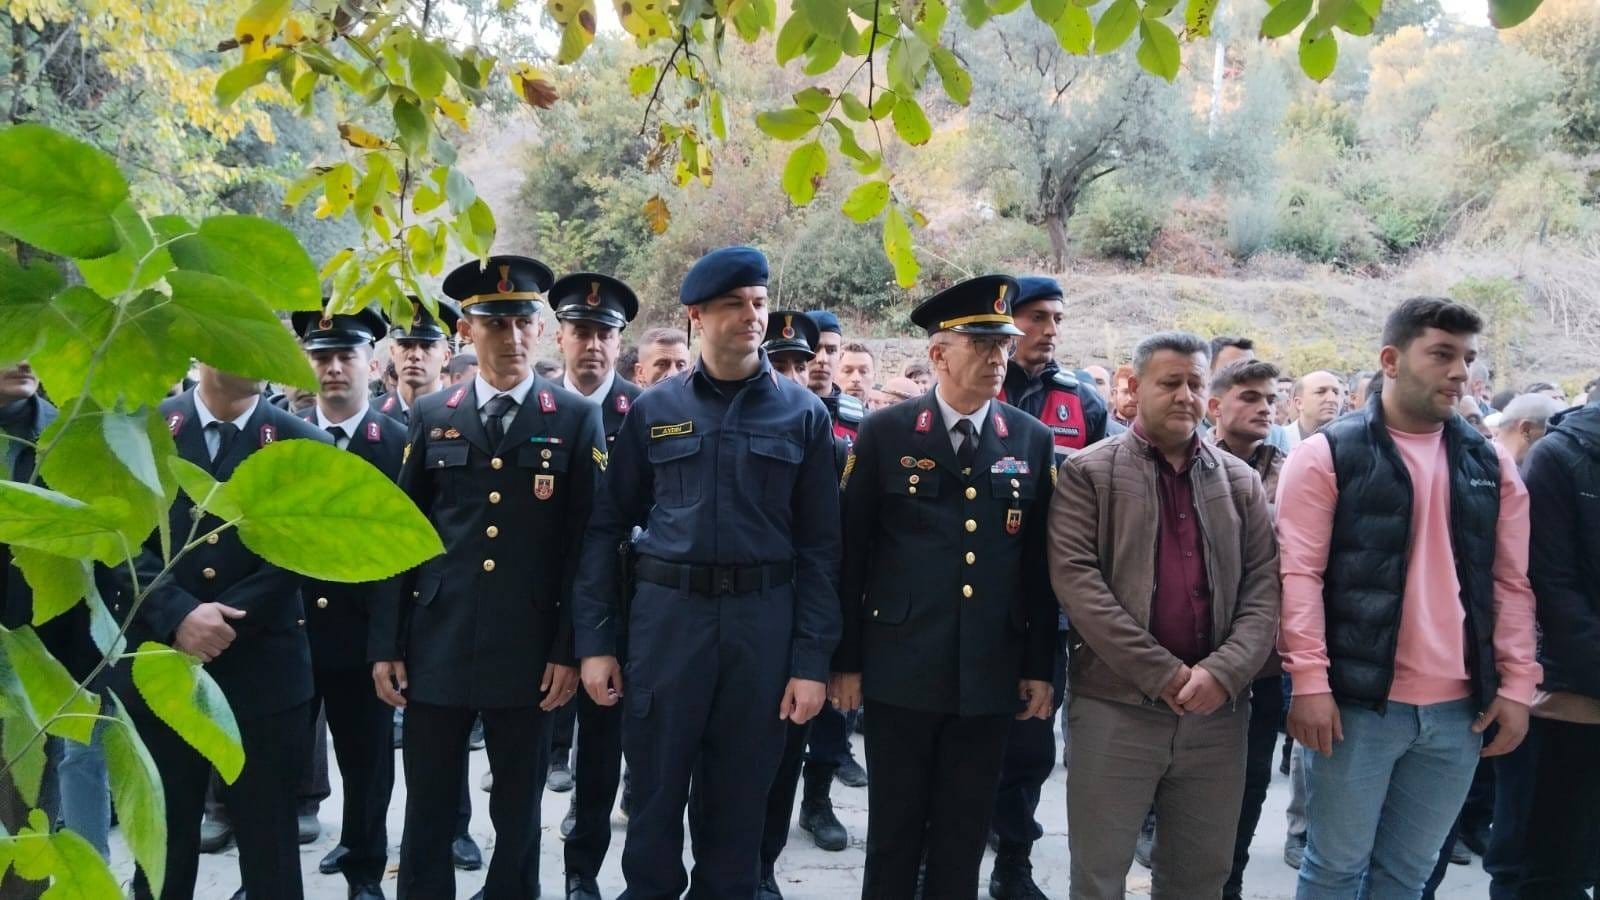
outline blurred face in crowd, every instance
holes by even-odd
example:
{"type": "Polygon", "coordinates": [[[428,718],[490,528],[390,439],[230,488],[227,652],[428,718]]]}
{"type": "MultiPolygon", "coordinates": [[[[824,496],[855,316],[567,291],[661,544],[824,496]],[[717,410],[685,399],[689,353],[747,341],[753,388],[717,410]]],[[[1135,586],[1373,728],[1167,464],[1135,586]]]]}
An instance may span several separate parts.
{"type": "Polygon", "coordinates": [[[779,375],[791,379],[804,388],[808,385],[808,366],[809,360],[806,355],[791,351],[783,351],[776,353],[769,353],[769,360],[772,367],[779,375]]]}
{"type": "Polygon", "coordinates": [[[910,376],[910,380],[916,385],[921,393],[925,393],[933,384],[933,377],[931,371],[917,370],[914,374],[910,376]]]}
{"type": "Polygon", "coordinates": [[[1437,328],[1427,328],[1403,349],[1392,345],[1384,347],[1379,356],[1386,382],[1381,397],[1387,414],[1393,419],[1392,410],[1419,425],[1441,425],[1455,416],[1462,397],[1468,397],[1468,369],[1477,358],[1477,335],[1456,334],[1437,328]]]}
{"type": "Polygon", "coordinates": [[[1331,421],[1345,411],[1345,387],[1343,381],[1331,373],[1322,370],[1306,374],[1300,381],[1300,394],[1294,399],[1303,431],[1309,434],[1331,421]]]}
{"type": "Polygon", "coordinates": [[[1019,366],[1031,375],[1036,373],[1055,357],[1056,341],[1064,315],[1064,303],[1058,299],[1048,299],[1028,303],[1014,314],[1015,325],[1025,333],[1016,339],[1014,357],[1019,366]]]}
{"type": "Polygon", "coordinates": [[[808,387],[820,396],[830,394],[834,383],[835,366],[838,359],[839,351],[843,341],[841,334],[825,331],[820,334],[815,356],[808,365],[808,387]]]}
{"type": "Polygon", "coordinates": [[[690,363],[690,357],[687,345],[682,343],[665,344],[657,342],[640,347],[638,360],[635,365],[635,374],[634,381],[642,387],[649,387],[666,378],[687,370],[690,363]]]}
{"type": "Polygon", "coordinates": [[[319,384],[318,397],[322,398],[325,405],[335,409],[358,408],[368,394],[371,350],[366,347],[310,350],[310,360],[319,384]]]}
{"type": "Polygon", "coordinates": [[[1137,413],[1138,401],[1131,385],[1131,378],[1126,377],[1115,380],[1110,401],[1114,412],[1123,422],[1131,422],[1137,413]]]}
{"type": "Polygon", "coordinates": [[[855,397],[864,403],[868,401],[868,394],[874,383],[874,363],[871,355],[857,351],[843,351],[839,356],[837,380],[843,392],[855,397]]]}
{"type": "Polygon", "coordinates": [[[1514,461],[1520,465],[1533,445],[1547,433],[1546,423],[1523,419],[1503,419],[1494,429],[1494,439],[1503,446],[1512,456],[1514,461]]]}
{"type": "Polygon", "coordinates": [[[38,379],[27,362],[21,362],[13,366],[0,370],[0,405],[8,404],[33,397],[37,393],[39,385],[38,379]]]}
{"type": "MultiPolygon", "coordinates": [[[[243,401],[260,394],[265,385],[264,381],[242,377],[202,363],[196,366],[197,387],[207,401],[207,406],[212,407],[214,402],[218,404],[243,401]]],[[[213,413],[219,413],[220,409],[212,408],[213,413]]]]}
{"type": "Polygon", "coordinates": [[[1110,393],[1110,373],[1103,366],[1093,365],[1084,369],[1092,378],[1096,389],[1102,398],[1109,401],[1110,393]]]}
{"type": "Polygon", "coordinates": [[[960,412],[974,411],[986,401],[998,396],[1003,382],[1012,338],[1004,335],[972,335],[946,331],[937,333],[930,338],[929,357],[936,375],[937,387],[945,401],[960,412]]]}
{"type": "Polygon", "coordinates": [[[1540,390],[1536,392],[1550,398],[1565,408],[1568,402],[1566,392],[1558,386],[1552,386],[1540,390]]]}
{"type": "Polygon", "coordinates": [[[1216,358],[1210,361],[1210,370],[1215,372],[1237,361],[1255,358],[1255,353],[1253,349],[1243,349],[1236,346],[1226,346],[1217,351],[1216,358]]]}
{"type": "Polygon", "coordinates": [[[561,321],[555,340],[564,362],[564,369],[568,379],[575,385],[591,390],[598,386],[613,370],[621,348],[620,329],[588,321],[561,321]]]}
{"type": "Polygon", "coordinates": [[[1268,378],[1231,386],[1224,394],[1211,396],[1208,401],[1208,411],[1225,443],[1239,452],[1248,452],[1267,437],[1271,427],[1275,397],[1275,383],[1268,378]]]}
{"type": "Polygon", "coordinates": [[[756,354],[763,340],[768,318],[766,286],[748,286],[735,289],[728,293],[688,307],[688,315],[692,325],[700,330],[703,355],[713,358],[741,359],[756,354]]]}
{"type": "Polygon", "coordinates": [[[533,353],[544,329],[544,320],[535,314],[509,315],[490,315],[468,314],[461,317],[457,324],[463,336],[473,343],[484,380],[499,390],[509,389],[528,377],[533,371],[533,353]]]}
{"type": "Polygon", "coordinates": [[[462,367],[459,371],[455,372],[450,375],[450,381],[452,385],[459,384],[473,380],[478,373],[479,367],[475,361],[462,367]]]}
{"type": "Polygon", "coordinates": [[[427,341],[397,339],[390,344],[390,352],[398,383],[414,395],[434,389],[441,379],[442,372],[450,357],[449,342],[445,340],[427,341]]]}
{"type": "Polygon", "coordinates": [[[1488,439],[1494,439],[1494,432],[1486,425],[1483,408],[1474,397],[1467,395],[1461,398],[1457,408],[1460,414],[1472,428],[1488,439]]]}
{"type": "Polygon", "coordinates": [[[1208,358],[1204,353],[1185,354],[1164,348],[1153,353],[1142,373],[1136,372],[1130,382],[1137,399],[1137,420],[1154,445],[1165,449],[1181,445],[1193,436],[1205,411],[1207,399],[1208,358]]]}

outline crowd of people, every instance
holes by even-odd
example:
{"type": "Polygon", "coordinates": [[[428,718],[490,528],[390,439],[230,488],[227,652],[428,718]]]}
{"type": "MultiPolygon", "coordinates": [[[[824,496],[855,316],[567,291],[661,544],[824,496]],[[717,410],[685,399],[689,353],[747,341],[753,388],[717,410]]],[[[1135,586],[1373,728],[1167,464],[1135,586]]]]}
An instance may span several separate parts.
{"type": "MultiPolygon", "coordinates": [[[[1509,391],[1478,356],[1479,316],[1447,298],[1410,298],[1389,313],[1369,372],[1288,372],[1257,355],[1249,337],[1150,333],[1122,359],[1062,366],[1069,295],[1054,278],[980,275],[927,297],[912,314],[927,351],[894,374],[828,310],[767,309],[767,259],[752,248],[711,251],[686,273],[679,296],[690,326],[628,334],[640,301],[621,280],[505,255],[459,267],[442,284],[448,299],[392,324],[378,310],[293,316],[320,390],[284,391],[204,365],[160,407],[181,455],[221,479],[274,440],[315,439],[356,454],[396,481],[438,531],[446,552],[388,582],[354,585],[308,581],[255,555],[210,511],[175,502],[172,527],[211,535],[164,574],[156,536],[137,563],[150,595],[134,614],[129,640],[163,640],[201,660],[233,706],[247,762],[229,784],[133,691],[127,665],[110,666],[100,683],[123,699],[162,775],[168,814],[164,899],[193,897],[198,855],[238,842],[241,898],[302,897],[298,845],[318,838],[332,747],[344,788],[339,843],[318,866],[361,900],[380,898],[390,849],[385,819],[397,777],[406,785],[396,893],[421,900],[455,897],[455,871],[485,866],[470,834],[469,751],[486,749],[494,845],[481,898],[538,897],[542,792],[571,792],[561,834],[567,900],[596,900],[618,795],[628,828],[620,853],[628,898],[783,898],[776,872],[794,823],[822,850],[844,851],[852,838],[831,807],[836,783],[868,790],[863,898],[974,897],[986,844],[995,850],[986,890],[996,900],[1047,897],[1032,875],[1041,788],[1059,759],[1066,765],[1071,897],[1120,899],[1134,862],[1151,869],[1154,898],[1239,898],[1273,768],[1291,775],[1283,861],[1298,869],[1299,899],[1431,897],[1449,864],[1483,856],[1494,900],[1590,897],[1600,846],[1600,594],[1599,583],[1600,407],[1544,381],[1509,391]],[[686,819],[694,868],[683,867],[686,819]]],[[[108,856],[112,805],[99,732],[91,744],[53,740],[42,806],[108,856]]],[[[26,363],[0,373],[0,425],[11,479],[32,477],[32,443],[57,415],[26,363]]],[[[83,606],[40,627],[41,639],[80,678],[97,660],[83,606]]],[[[5,625],[31,621],[31,591],[5,551],[5,625]]],[[[98,571],[99,595],[120,620],[132,593],[117,571],[98,571]]],[[[2,785],[0,823],[15,829],[16,790],[2,785]]],[[[12,873],[0,896],[38,896],[12,873]]],[[[155,896],[140,870],[135,896],[155,896]]]]}

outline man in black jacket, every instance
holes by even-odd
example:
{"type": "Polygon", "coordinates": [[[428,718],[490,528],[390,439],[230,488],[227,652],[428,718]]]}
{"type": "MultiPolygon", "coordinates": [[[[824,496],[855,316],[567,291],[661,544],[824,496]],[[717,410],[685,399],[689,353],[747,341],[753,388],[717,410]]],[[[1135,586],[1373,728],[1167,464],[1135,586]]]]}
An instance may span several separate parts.
{"type": "Polygon", "coordinates": [[[1485,867],[1492,874],[1491,900],[1581,897],[1593,882],[1600,839],[1600,723],[1600,543],[1600,401],[1551,417],[1549,432],[1528,453],[1522,470],[1531,501],[1530,574],[1542,638],[1538,655],[1545,676],[1533,703],[1527,740],[1513,753],[1496,760],[1497,789],[1494,820],[1485,867]]]}
{"type": "Polygon", "coordinates": [[[869,818],[863,898],[910,898],[916,891],[919,868],[926,859],[926,897],[973,896],[1011,720],[1051,716],[1057,609],[1045,562],[1045,521],[1054,485],[1055,460],[1050,431],[1031,415],[997,401],[1012,339],[1018,333],[1009,310],[1018,284],[1007,276],[981,276],[953,286],[919,305],[911,319],[930,333],[929,355],[939,379],[925,396],[873,413],[863,424],[844,472],[843,638],[834,658],[833,701],[844,710],[867,701],[866,751],[869,773],[869,818]]]}
{"type": "MultiPolygon", "coordinates": [[[[237,720],[246,760],[238,779],[220,790],[238,841],[240,875],[248,896],[293,900],[302,896],[297,834],[296,791],[310,739],[312,672],[301,597],[302,576],[271,564],[245,547],[234,529],[227,529],[185,555],[150,591],[128,632],[129,646],[155,640],[200,658],[225,695],[237,720]]],[[[264,400],[260,383],[201,364],[197,387],[161,404],[160,411],[173,435],[178,455],[225,482],[250,454],[275,441],[300,438],[331,442],[325,433],[264,400]]],[[[131,666],[119,666],[113,687],[125,703],[161,774],[166,798],[167,846],[164,900],[193,897],[197,869],[199,829],[210,764],[153,713],[129,682],[131,666]]],[[[191,499],[182,494],[169,511],[173,535],[207,535],[223,523],[210,513],[194,519],[191,499]]],[[[136,562],[141,584],[149,584],[164,567],[157,535],[153,533],[136,562]]],[[[134,879],[137,898],[152,896],[142,872],[134,879]]]]}
{"type": "MultiPolygon", "coordinates": [[[[394,779],[390,708],[374,694],[366,651],[371,607],[385,583],[348,584],[308,581],[305,589],[307,626],[314,674],[313,717],[323,705],[343,781],[342,826],[335,864],[346,875],[351,900],[382,900],[380,885],[387,857],[386,816],[394,779]]],[[[328,434],[337,446],[361,457],[392,480],[397,479],[407,436],[403,425],[369,405],[369,363],[374,342],[386,331],[386,319],[373,307],[351,315],[326,316],[317,312],[294,313],[293,320],[320,384],[315,406],[302,417],[328,434]]]]}

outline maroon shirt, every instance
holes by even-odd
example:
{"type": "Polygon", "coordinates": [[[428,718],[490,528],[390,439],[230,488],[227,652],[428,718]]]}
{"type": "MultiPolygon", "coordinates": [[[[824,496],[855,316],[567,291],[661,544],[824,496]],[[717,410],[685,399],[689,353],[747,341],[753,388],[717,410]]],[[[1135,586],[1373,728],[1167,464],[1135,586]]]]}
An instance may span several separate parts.
{"type": "MultiPolygon", "coordinates": [[[[1159,450],[1151,446],[1158,475],[1159,522],[1156,551],[1156,576],[1149,629],[1158,642],[1186,665],[1193,666],[1211,653],[1211,594],[1205,566],[1204,543],[1195,508],[1192,483],[1188,473],[1200,456],[1199,438],[1196,434],[1181,470],[1175,470],[1159,450]]],[[[1135,423],[1134,430],[1139,437],[1148,441],[1142,429],[1135,423]]]]}

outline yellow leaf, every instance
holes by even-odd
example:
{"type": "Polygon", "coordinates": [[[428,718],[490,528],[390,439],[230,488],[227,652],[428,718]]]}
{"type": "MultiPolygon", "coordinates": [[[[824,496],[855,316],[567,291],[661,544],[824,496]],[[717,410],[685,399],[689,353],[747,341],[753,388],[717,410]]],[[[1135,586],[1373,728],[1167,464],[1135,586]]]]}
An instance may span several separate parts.
{"type": "Polygon", "coordinates": [[[667,203],[657,194],[649,199],[642,208],[642,212],[653,233],[662,234],[667,230],[671,219],[671,213],[667,203]]]}
{"type": "Polygon", "coordinates": [[[464,130],[469,127],[468,108],[466,103],[441,95],[433,99],[441,112],[464,130]]]}
{"type": "Polygon", "coordinates": [[[631,35],[647,43],[655,39],[670,36],[672,26],[663,11],[660,0],[613,0],[618,18],[623,28],[631,35]]]}
{"type": "Polygon", "coordinates": [[[237,22],[235,28],[235,39],[243,49],[246,61],[257,58],[265,52],[268,39],[278,31],[290,10],[292,0],[256,0],[237,22]]]}
{"type": "Polygon", "coordinates": [[[557,59],[559,63],[566,64],[576,61],[593,41],[596,30],[595,0],[549,0],[547,9],[555,20],[563,26],[561,43],[558,49],[557,59]]]}
{"type": "Polygon", "coordinates": [[[537,108],[546,109],[551,108],[559,97],[553,85],[540,70],[526,63],[522,63],[510,71],[509,75],[513,88],[526,103],[537,108]]]}
{"type": "Polygon", "coordinates": [[[293,46],[306,41],[306,33],[297,19],[290,19],[284,24],[282,37],[279,42],[279,46],[293,46]]]}
{"type": "Polygon", "coordinates": [[[372,150],[384,148],[387,144],[382,138],[360,127],[348,122],[338,124],[338,131],[342,139],[359,149],[372,150]]]}

